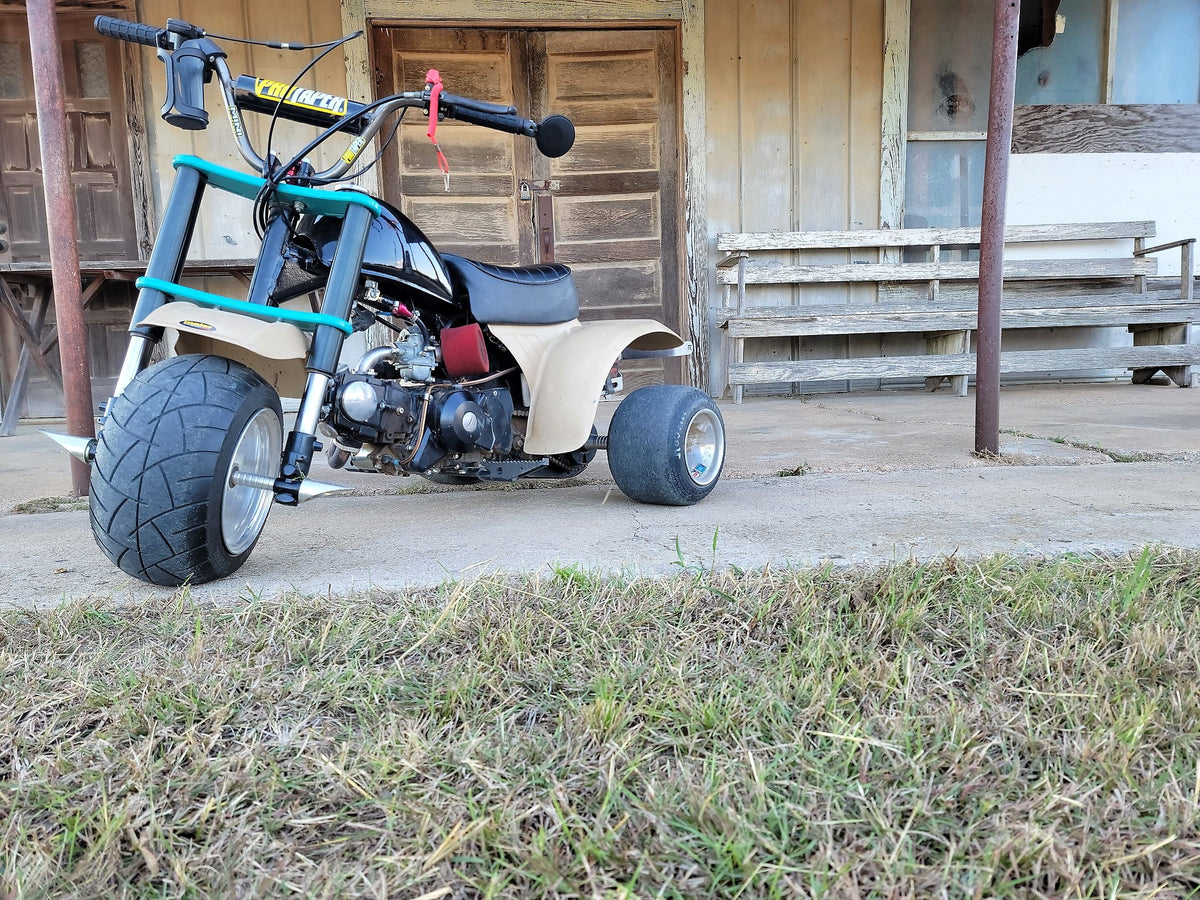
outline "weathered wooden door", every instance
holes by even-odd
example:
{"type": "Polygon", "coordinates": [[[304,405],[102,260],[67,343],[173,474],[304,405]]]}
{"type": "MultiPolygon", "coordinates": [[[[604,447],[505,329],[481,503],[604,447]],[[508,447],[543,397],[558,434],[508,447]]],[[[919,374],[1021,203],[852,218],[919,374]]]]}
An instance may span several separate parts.
{"type": "MultiPolygon", "coordinates": [[[[76,203],[78,250],[84,260],[127,260],[138,258],[129,169],[125,85],[119,44],[94,32],[94,12],[59,10],[58,17],[72,184],[76,203]]],[[[34,263],[44,279],[49,274],[48,227],[45,205],[27,20],[22,9],[0,12],[0,221],[5,231],[0,237],[0,267],[13,263],[34,263]]],[[[110,393],[123,357],[132,291],[129,285],[109,283],[85,310],[93,394],[97,399],[110,393]]],[[[63,415],[62,397],[37,367],[31,369],[17,415],[38,417],[63,415]]],[[[11,321],[0,316],[0,390],[7,408],[18,366],[21,344],[11,321]]],[[[18,298],[30,319],[37,304],[18,290],[18,298]]],[[[54,321],[53,306],[46,312],[46,328],[54,321]]],[[[50,354],[51,365],[57,367],[56,353],[50,354]]]]}
{"type": "MultiPolygon", "coordinates": [[[[557,112],[572,118],[578,132],[573,150],[553,161],[538,154],[530,140],[448,120],[440,125],[437,139],[451,166],[450,192],[437,166],[435,152],[425,134],[427,119],[415,115],[401,126],[396,149],[384,154],[383,195],[412,218],[441,250],[496,264],[521,265],[553,260],[573,267],[581,299],[581,319],[652,317],[680,331],[685,325],[680,309],[678,81],[674,29],[561,30],[385,27],[374,30],[377,94],[420,88],[430,67],[438,69],[448,92],[514,106],[535,120],[557,112]]],[[[663,379],[679,381],[683,367],[673,362],[622,364],[627,389],[663,379]]]]}
{"type": "MultiPolygon", "coordinates": [[[[60,14],[59,23],[72,178],[77,209],[80,257],[87,259],[136,259],[136,236],[130,192],[124,90],[118,43],[99,36],[92,26],[93,14],[60,14]]],[[[48,261],[47,228],[27,23],[24,14],[0,13],[0,221],[6,225],[9,248],[0,258],[0,262],[48,261]]]]}

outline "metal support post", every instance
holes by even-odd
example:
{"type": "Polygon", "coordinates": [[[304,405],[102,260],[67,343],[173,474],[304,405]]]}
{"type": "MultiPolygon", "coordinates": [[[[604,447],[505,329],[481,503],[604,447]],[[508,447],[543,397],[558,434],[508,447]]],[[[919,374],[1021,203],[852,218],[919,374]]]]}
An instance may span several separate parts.
{"type": "MultiPolygon", "coordinates": [[[[96,435],[78,252],[76,215],[70,166],[64,92],[64,75],[54,0],[28,0],[26,5],[36,104],[47,221],[52,223],[48,234],[56,320],[58,331],[68,431],[74,436],[91,438],[96,435]]],[[[71,457],[72,493],[82,497],[89,493],[90,470],[88,464],[71,457]]]]}
{"type": "Polygon", "coordinates": [[[996,0],[994,20],[993,49],[982,210],[978,310],[976,396],[975,453],[994,456],[999,453],[999,393],[1002,291],[1007,182],[1012,133],[1019,3],[1015,0],[996,0]]]}

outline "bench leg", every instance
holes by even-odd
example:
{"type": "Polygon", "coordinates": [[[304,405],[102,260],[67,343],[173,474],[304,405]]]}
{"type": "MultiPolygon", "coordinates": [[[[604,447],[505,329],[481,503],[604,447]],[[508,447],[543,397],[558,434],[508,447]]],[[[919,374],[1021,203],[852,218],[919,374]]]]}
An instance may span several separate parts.
{"type": "MultiPolygon", "coordinates": [[[[733,356],[734,354],[734,365],[741,365],[744,357],[744,338],[739,337],[734,339],[733,356]]],[[[734,385],[732,390],[733,396],[733,401],[735,405],[741,405],[743,398],[743,385],[739,383],[734,385]]]]}
{"type": "MultiPolygon", "coordinates": [[[[970,331],[957,331],[926,335],[926,352],[930,355],[961,354],[970,352],[970,331]]],[[[944,380],[948,379],[955,396],[966,397],[968,376],[964,375],[934,376],[924,378],[927,392],[935,392],[944,380]]]]}
{"type": "MultiPolygon", "coordinates": [[[[1134,333],[1134,346],[1158,346],[1188,343],[1188,325],[1184,323],[1140,328],[1131,325],[1130,330],[1134,333]]],[[[1146,384],[1160,369],[1172,383],[1179,387],[1193,387],[1193,374],[1191,366],[1167,366],[1158,368],[1143,368],[1133,370],[1131,379],[1133,384],[1146,384]]]]}

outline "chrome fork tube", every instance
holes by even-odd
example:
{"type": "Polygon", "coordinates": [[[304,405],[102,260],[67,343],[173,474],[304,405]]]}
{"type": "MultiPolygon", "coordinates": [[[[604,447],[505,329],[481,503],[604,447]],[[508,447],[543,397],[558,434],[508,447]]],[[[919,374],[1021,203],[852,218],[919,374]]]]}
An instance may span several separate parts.
{"type": "Polygon", "coordinates": [[[309,372],[303,397],[299,408],[295,428],[296,432],[312,436],[316,435],[323,403],[327,388],[331,380],[329,376],[320,372],[309,372]]]}
{"type": "Polygon", "coordinates": [[[131,334],[123,363],[119,373],[111,400],[119,396],[136,376],[140,372],[148,366],[150,357],[155,343],[147,337],[139,334],[131,334]]]}

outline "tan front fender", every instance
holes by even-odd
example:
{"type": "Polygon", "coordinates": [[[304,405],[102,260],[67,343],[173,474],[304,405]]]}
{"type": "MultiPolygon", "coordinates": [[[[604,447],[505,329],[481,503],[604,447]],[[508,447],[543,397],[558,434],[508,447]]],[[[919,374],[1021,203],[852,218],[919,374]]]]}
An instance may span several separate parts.
{"type": "Polygon", "coordinates": [[[628,348],[642,353],[670,355],[685,346],[685,342],[671,330],[651,319],[581,322],[577,320],[556,325],[521,326],[517,325],[489,325],[490,331],[509,348],[528,380],[531,394],[530,414],[524,449],[528,453],[539,455],[571,452],[583,446],[589,437],[605,381],[614,361],[628,348]]]}
{"type": "Polygon", "coordinates": [[[301,397],[307,376],[305,366],[308,350],[308,338],[297,326],[286,322],[268,322],[224,310],[206,308],[182,300],[165,304],[137,323],[172,329],[177,333],[174,349],[177,354],[194,353],[218,355],[243,363],[257,372],[284,397],[301,397]]]}

